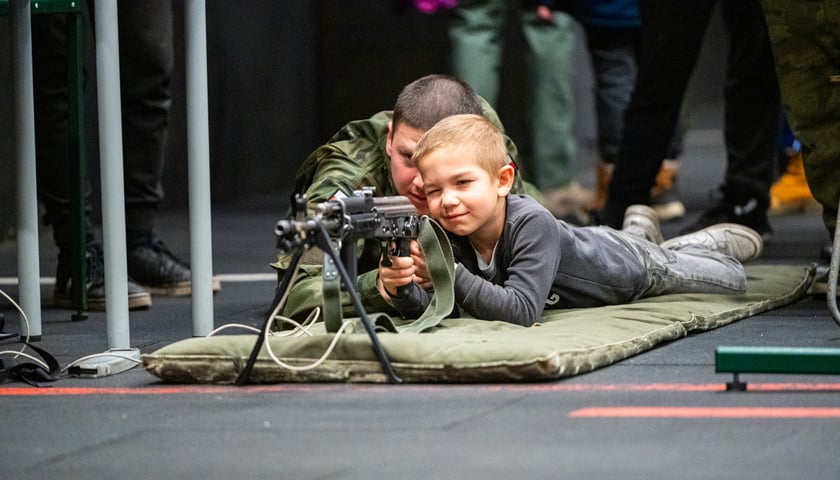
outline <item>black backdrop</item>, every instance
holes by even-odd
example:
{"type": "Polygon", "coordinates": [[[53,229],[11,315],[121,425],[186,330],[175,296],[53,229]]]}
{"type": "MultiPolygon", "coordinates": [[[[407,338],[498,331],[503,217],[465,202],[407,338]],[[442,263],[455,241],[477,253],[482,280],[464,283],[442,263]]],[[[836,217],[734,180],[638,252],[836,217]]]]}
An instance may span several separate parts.
{"type": "MultiPolygon", "coordinates": [[[[397,8],[394,0],[263,0],[231,1],[207,0],[207,22],[211,186],[213,202],[240,201],[259,198],[254,204],[284,209],[296,166],[309,152],[347,121],[390,108],[401,87],[415,78],[430,73],[448,71],[447,13],[426,15],[397,8]]],[[[183,3],[175,0],[176,66],[172,120],[164,185],[167,195],[163,208],[185,208],[187,204],[186,130],[184,96],[183,3]]],[[[0,168],[8,174],[0,178],[0,232],[5,233],[14,225],[15,184],[11,110],[10,49],[0,47],[0,168]]],[[[516,140],[522,130],[518,100],[520,61],[517,54],[522,41],[513,15],[508,23],[499,112],[511,136],[516,140]]],[[[96,136],[95,65],[93,42],[89,37],[87,61],[88,80],[87,111],[88,162],[94,189],[94,205],[98,205],[98,141],[96,136]]],[[[718,35],[709,35],[714,43],[696,75],[702,97],[719,95],[717,57],[723,53],[718,35]]],[[[0,39],[8,38],[8,19],[0,17],[0,39]]]]}

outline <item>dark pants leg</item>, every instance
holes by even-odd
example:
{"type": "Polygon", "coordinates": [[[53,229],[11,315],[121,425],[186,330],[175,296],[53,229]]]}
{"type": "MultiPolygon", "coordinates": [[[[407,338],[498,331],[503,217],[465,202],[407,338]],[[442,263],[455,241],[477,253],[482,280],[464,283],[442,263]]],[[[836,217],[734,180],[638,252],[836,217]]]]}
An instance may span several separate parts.
{"type": "Polygon", "coordinates": [[[634,203],[650,203],[650,191],[662,161],[666,156],[676,128],[684,95],[699,54],[704,36],[715,0],[690,0],[675,2],[668,0],[641,0],[639,4],[642,22],[637,83],[625,115],[621,147],[611,184],[608,202],[602,214],[602,221],[615,228],[621,228],[625,208],[634,203]]]}
{"type": "Polygon", "coordinates": [[[760,3],[756,0],[722,0],[720,4],[724,25],[730,40],[730,46],[724,90],[725,111],[724,124],[724,134],[727,153],[727,165],[723,188],[725,198],[735,204],[741,204],[751,199],[756,199],[763,210],[769,205],[769,191],[774,180],[779,134],[781,127],[781,107],[778,83],[766,24],[760,3]]]}
{"type": "MultiPolygon", "coordinates": [[[[156,209],[163,197],[160,177],[164,159],[170,104],[170,80],[173,68],[172,13],[170,0],[145,0],[141,1],[121,1],[118,6],[119,24],[120,59],[125,183],[126,221],[128,229],[143,230],[152,228],[156,209]]],[[[70,244],[68,176],[69,164],[67,142],[68,134],[66,16],[51,15],[32,15],[36,140],[39,197],[45,208],[44,222],[52,226],[56,243],[60,251],[67,251],[70,244]]]]}
{"type": "Polygon", "coordinates": [[[174,64],[173,41],[173,24],[171,0],[146,0],[140,1],[126,0],[119,3],[118,8],[124,168],[125,174],[126,225],[129,230],[149,230],[153,228],[155,215],[164,195],[161,179],[166,147],[171,99],[170,82],[174,64]]]}

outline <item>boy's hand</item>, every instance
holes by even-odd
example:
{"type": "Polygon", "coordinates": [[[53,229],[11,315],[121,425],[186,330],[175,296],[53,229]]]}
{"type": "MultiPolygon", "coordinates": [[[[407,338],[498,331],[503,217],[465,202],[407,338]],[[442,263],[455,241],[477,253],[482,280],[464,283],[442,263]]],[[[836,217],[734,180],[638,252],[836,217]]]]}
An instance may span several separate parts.
{"type": "Polygon", "coordinates": [[[397,288],[409,284],[413,281],[416,269],[412,257],[406,257],[390,256],[391,266],[386,266],[381,263],[378,270],[379,276],[377,286],[382,297],[387,301],[394,297],[398,297],[397,288]]]}
{"type": "Polygon", "coordinates": [[[423,254],[417,241],[412,241],[410,249],[411,257],[413,260],[415,269],[413,281],[426,290],[432,288],[432,280],[423,254]]]}

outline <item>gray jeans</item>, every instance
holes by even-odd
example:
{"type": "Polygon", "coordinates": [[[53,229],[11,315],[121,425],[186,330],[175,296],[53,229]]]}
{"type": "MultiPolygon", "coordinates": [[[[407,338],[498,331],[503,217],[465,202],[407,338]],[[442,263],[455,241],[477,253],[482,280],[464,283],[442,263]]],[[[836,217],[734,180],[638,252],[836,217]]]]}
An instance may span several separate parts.
{"type": "Polygon", "coordinates": [[[701,245],[687,245],[675,250],[667,249],[629,232],[604,229],[604,234],[617,236],[631,248],[641,263],[647,267],[648,276],[646,289],[642,290],[638,298],[642,298],[671,293],[711,293],[736,294],[745,292],[747,283],[745,269],[737,259],[709,249],[701,245]]]}

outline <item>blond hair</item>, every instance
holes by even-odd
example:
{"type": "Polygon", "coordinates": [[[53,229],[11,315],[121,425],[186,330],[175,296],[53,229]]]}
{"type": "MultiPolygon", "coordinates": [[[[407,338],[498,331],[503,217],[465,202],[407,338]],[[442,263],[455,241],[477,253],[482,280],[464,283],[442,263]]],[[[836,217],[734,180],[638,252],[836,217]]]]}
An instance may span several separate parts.
{"type": "Polygon", "coordinates": [[[467,114],[460,114],[447,117],[441,120],[430,129],[422,136],[412,157],[413,162],[419,167],[423,158],[435,151],[445,148],[454,147],[462,152],[471,154],[478,165],[492,175],[496,174],[500,168],[508,164],[508,154],[503,135],[495,125],[481,115],[467,114]]]}

